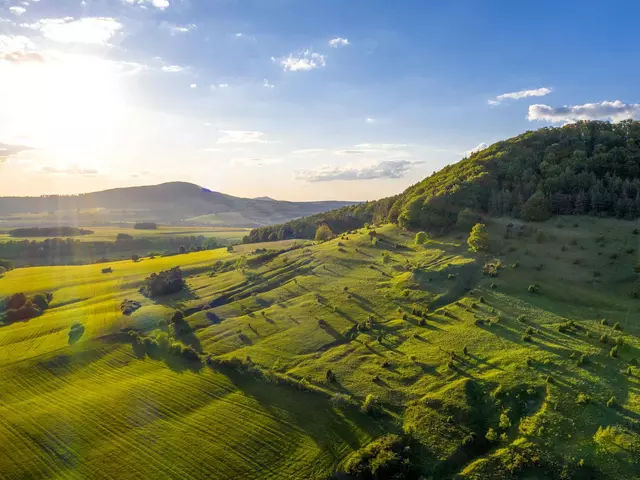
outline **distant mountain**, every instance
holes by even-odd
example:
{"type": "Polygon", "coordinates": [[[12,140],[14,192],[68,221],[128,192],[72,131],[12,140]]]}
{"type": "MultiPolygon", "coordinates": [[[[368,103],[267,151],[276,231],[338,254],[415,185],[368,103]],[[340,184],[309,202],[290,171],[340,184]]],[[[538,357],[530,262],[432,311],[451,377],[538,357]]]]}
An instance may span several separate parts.
{"type": "Polygon", "coordinates": [[[179,182],[173,182],[158,185],[121,188],[70,196],[12,197],[0,197],[0,223],[7,225],[77,224],[86,225],[108,222],[152,221],[160,223],[246,227],[256,227],[289,221],[293,219],[323,212],[355,203],[335,201],[301,202],[278,201],[268,198],[243,198],[212,191],[194,184],[179,182]]]}
{"type": "Polygon", "coordinates": [[[541,128],[497,143],[435,173],[396,196],[377,201],[350,206],[277,225],[255,229],[244,241],[257,242],[272,238],[312,238],[318,225],[326,224],[336,233],[360,227],[366,223],[390,222],[411,229],[442,233],[454,227],[459,219],[460,212],[476,212],[491,216],[521,218],[528,221],[547,220],[550,216],[571,214],[618,217],[631,220],[640,217],[640,122],[628,120],[616,124],[596,121],[583,121],[557,128],[541,128]]]}

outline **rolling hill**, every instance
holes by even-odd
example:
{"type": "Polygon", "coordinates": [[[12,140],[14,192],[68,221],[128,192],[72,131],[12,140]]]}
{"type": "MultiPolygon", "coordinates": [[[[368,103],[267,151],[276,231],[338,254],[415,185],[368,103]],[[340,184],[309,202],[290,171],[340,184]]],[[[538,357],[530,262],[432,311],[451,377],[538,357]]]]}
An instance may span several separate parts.
{"type": "Polygon", "coordinates": [[[261,198],[253,199],[236,197],[208,190],[197,185],[180,182],[173,182],[160,185],[122,188],[71,196],[0,197],[0,221],[7,225],[92,225],[96,223],[150,221],[175,224],[250,227],[284,222],[300,217],[319,213],[353,203],[333,201],[307,202],[290,202],[261,198]]]}
{"type": "Polygon", "coordinates": [[[374,222],[392,222],[406,228],[427,230],[432,233],[443,233],[455,227],[460,212],[467,209],[496,217],[507,216],[535,221],[548,219],[552,214],[573,214],[635,219],[640,215],[640,122],[628,120],[615,124],[593,121],[583,121],[557,128],[541,128],[497,143],[435,173],[397,196],[373,202],[350,206],[277,225],[257,229],[245,238],[245,242],[257,242],[278,238],[313,238],[317,227],[325,223],[336,233],[374,222]]]}
{"type": "Polygon", "coordinates": [[[37,478],[381,479],[640,479],[640,275],[636,200],[640,191],[639,122],[612,124],[585,122],[556,129],[543,129],[500,142],[429,177],[396,197],[342,208],[251,232],[245,244],[212,250],[91,265],[18,268],[0,274],[0,473],[7,479],[37,478]],[[339,233],[326,241],[306,241],[322,223],[339,233]]]}

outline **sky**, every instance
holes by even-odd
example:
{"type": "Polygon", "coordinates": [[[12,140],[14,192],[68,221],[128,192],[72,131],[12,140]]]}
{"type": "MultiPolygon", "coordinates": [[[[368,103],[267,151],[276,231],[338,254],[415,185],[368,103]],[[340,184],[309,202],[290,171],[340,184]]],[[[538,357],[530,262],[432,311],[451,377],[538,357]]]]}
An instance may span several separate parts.
{"type": "Polygon", "coordinates": [[[615,121],[640,117],[639,61],[640,55],[640,3],[627,1],[538,1],[534,2],[455,0],[93,0],[0,0],[0,195],[74,194],[117,187],[185,181],[237,196],[300,200],[370,200],[396,194],[437,170],[495,142],[532,129],[590,119],[615,121]]]}

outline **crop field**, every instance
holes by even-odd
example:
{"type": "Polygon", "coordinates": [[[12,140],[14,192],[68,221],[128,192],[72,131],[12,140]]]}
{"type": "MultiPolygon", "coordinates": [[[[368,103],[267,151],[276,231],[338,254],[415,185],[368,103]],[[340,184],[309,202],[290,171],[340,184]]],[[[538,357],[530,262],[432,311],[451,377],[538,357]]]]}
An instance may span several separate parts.
{"type": "Polygon", "coordinates": [[[414,233],[388,225],[352,232],[320,244],[289,241],[250,245],[151,259],[87,266],[19,268],[0,277],[0,296],[53,292],[50,307],[40,316],[0,327],[0,473],[3,478],[121,478],[325,479],[344,469],[368,443],[386,433],[411,436],[413,461],[424,478],[640,478],[640,438],[639,301],[636,281],[638,238],[631,222],[580,217],[558,217],[541,225],[496,219],[489,226],[491,254],[470,253],[464,235],[430,238],[422,245],[414,244],[414,233]],[[152,299],[139,293],[147,275],[180,266],[188,287],[179,293],[152,299]],[[135,338],[156,339],[165,332],[173,341],[199,352],[198,362],[168,357],[145,350],[135,338]],[[176,310],[184,311],[186,327],[178,331],[170,321],[176,310]],[[123,300],[139,302],[140,308],[128,316],[120,311],[123,300]],[[369,395],[379,405],[376,416],[363,407],[369,395]],[[83,326],[80,337],[71,334],[78,322],[83,326]]]}
{"type": "MultiPolygon", "coordinates": [[[[117,235],[122,233],[130,235],[135,238],[151,238],[199,236],[218,238],[233,242],[240,241],[251,229],[228,227],[198,227],[176,226],[167,226],[159,225],[157,229],[153,230],[137,230],[130,226],[95,226],[79,227],[95,233],[88,235],[75,236],[73,240],[78,240],[84,242],[112,242],[116,240],[117,235]]],[[[31,241],[42,241],[44,237],[13,237],[8,233],[14,228],[4,227],[0,227],[0,242],[28,240],[31,241]]]]}

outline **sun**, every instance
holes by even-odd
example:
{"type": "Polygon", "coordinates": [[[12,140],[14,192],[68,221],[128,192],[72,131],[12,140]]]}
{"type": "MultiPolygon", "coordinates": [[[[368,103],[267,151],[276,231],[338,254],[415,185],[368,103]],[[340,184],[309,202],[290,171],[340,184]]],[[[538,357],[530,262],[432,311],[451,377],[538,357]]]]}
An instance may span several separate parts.
{"type": "Polygon", "coordinates": [[[0,66],[0,97],[3,107],[1,122],[17,137],[29,140],[31,146],[50,151],[53,156],[66,162],[81,165],[91,164],[100,157],[99,153],[106,150],[114,142],[117,129],[125,111],[119,75],[113,62],[94,57],[79,55],[58,54],[48,56],[42,60],[0,66]]]}

